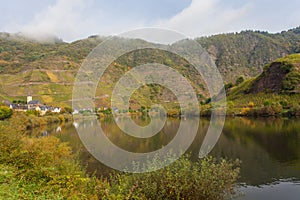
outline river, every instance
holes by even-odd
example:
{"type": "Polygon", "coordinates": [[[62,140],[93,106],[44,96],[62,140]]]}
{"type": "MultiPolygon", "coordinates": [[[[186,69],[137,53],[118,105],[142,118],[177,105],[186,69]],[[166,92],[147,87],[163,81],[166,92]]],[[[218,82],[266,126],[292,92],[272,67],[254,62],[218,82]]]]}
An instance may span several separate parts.
{"type": "MultiPolygon", "coordinates": [[[[241,165],[240,190],[243,194],[237,199],[246,200],[276,199],[295,200],[300,198],[300,119],[264,118],[227,118],[221,135],[216,145],[210,154],[211,155],[218,158],[239,159],[242,161],[241,165]]],[[[102,128],[110,140],[120,147],[129,151],[138,152],[148,152],[156,150],[166,145],[173,139],[177,132],[180,123],[179,119],[168,118],[163,128],[159,133],[152,137],[147,139],[137,139],[122,133],[111,117],[100,121],[102,128]]],[[[69,143],[74,152],[80,151],[80,157],[83,165],[87,167],[88,172],[96,172],[96,174],[105,176],[112,170],[102,164],[93,157],[85,148],[81,142],[73,124],[65,124],[60,126],[54,125],[41,129],[34,129],[34,133],[52,134],[58,137],[63,141],[69,143]]],[[[197,135],[191,146],[188,150],[191,154],[191,160],[198,160],[199,150],[210,122],[209,119],[201,118],[197,135]]],[[[135,118],[136,124],[145,125],[149,123],[149,118],[135,118]]],[[[95,124],[88,124],[82,123],[75,126],[95,126],[95,124]]]]}

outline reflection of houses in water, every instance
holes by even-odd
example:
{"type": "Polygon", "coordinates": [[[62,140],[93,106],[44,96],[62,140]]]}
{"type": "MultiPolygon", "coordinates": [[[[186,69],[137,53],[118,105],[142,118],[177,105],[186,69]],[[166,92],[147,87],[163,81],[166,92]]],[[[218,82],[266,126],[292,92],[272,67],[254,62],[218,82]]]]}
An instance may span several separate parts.
{"type": "Polygon", "coordinates": [[[42,136],[47,136],[48,134],[48,132],[47,131],[43,131],[42,134],[42,136]]]}
{"type": "Polygon", "coordinates": [[[78,123],[74,121],[73,124],[76,129],[77,127],[78,129],[79,125],[78,123]]]}
{"type": "Polygon", "coordinates": [[[98,123],[100,124],[98,121],[93,119],[94,120],[85,120],[75,121],[73,122],[73,126],[76,128],[88,128],[95,127],[99,124],[98,123]]]}
{"type": "Polygon", "coordinates": [[[74,111],[72,113],[73,115],[76,114],[93,113],[94,111],[94,109],[92,108],[83,108],[77,109],[79,108],[74,108],[74,111]]]}
{"type": "Polygon", "coordinates": [[[61,132],[61,127],[59,125],[56,129],[56,132],[61,132]]]}

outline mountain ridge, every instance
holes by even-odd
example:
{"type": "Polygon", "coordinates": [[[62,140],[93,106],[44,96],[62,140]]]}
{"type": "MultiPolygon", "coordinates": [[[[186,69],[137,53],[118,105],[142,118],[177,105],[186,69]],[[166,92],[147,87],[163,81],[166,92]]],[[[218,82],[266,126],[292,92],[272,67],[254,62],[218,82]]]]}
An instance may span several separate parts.
{"type": "MultiPolygon", "coordinates": [[[[104,40],[105,38],[97,36],[91,36],[85,39],[67,43],[59,40],[55,43],[44,44],[21,37],[16,40],[12,39],[8,39],[7,33],[0,33],[0,92],[1,98],[10,100],[24,98],[30,88],[36,98],[48,104],[54,103],[59,104],[70,104],[72,86],[76,73],[84,59],[94,47],[104,40]]],[[[243,76],[246,78],[254,77],[260,74],[263,70],[263,66],[279,58],[289,54],[300,52],[300,27],[274,34],[258,31],[243,31],[239,33],[232,33],[216,35],[208,37],[196,38],[195,41],[199,42],[211,55],[222,75],[225,83],[234,82],[236,78],[243,76]]],[[[121,59],[117,66],[111,66],[119,69],[118,73],[108,75],[105,80],[113,80],[122,73],[126,71],[134,63],[142,63],[147,58],[156,59],[160,63],[169,65],[172,67],[177,67],[179,71],[183,72],[185,76],[191,78],[197,88],[197,92],[204,91],[200,88],[204,86],[198,81],[199,77],[189,70],[189,65],[183,62],[179,61],[180,65],[170,62],[171,56],[166,54],[160,55],[160,52],[154,52],[152,56],[145,51],[144,57],[140,61],[121,59]]],[[[99,96],[107,95],[112,85],[102,87],[99,96]]],[[[108,102],[101,99],[99,104],[108,104],[108,102]]]]}

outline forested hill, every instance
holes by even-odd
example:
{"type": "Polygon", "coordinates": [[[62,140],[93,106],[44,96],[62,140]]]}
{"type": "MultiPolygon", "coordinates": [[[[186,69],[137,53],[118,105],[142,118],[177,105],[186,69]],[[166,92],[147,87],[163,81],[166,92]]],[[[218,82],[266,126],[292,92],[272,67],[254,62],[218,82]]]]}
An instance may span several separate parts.
{"type": "Polygon", "coordinates": [[[243,75],[247,77],[255,76],[262,72],[264,66],[272,61],[289,54],[298,53],[300,52],[300,27],[288,31],[284,31],[280,33],[272,34],[266,32],[256,31],[244,31],[240,33],[235,33],[216,35],[215,36],[198,38],[197,41],[212,55],[215,60],[216,64],[227,82],[232,81],[233,83],[237,76],[243,75]]]}
{"type": "MultiPolygon", "coordinates": [[[[30,89],[35,98],[49,104],[54,102],[60,104],[70,104],[72,85],[78,69],[84,59],[93,48],[106,38],[102,37],[92,36],[88,38],[70,43],[67,43],[57,38],[51,38],[51,42],[47,43],[41,43],[18,34],[0,33],[0,98],[10,100],[23,98],[30,89]]],[[[264,66],[272,61],[289,54],[300,52],[300,27],[290,30],[275,34],[271,34],[266,32],[252,31],[244,31],[240,33],[223,34],[195,39],[211,54],[215,61],[224,78],[225,82],[234,82],[236,78],[241,76],[248,77],[255,76],[262,72],[264,66]]],[[[185,61],[175,59],[177,63],[172,62],[172,56],[156,51],[143,51],[141,60],[130,60],[130,55],[128,60],[120,59],[114,67],[116,73],[108,74],[104,79],[109,83],[99,89],[99,103],[103,103],[104,99],[100,98],[108,95],[112,86],[111,80],[114,80],[131,67],[135,63],[144,63],[149,58],[154,62],[170,65],[172,67],[176,68],[194,83],[194,87],[198,92],[202,91],[205,96],[203,85],[199,78],[185,61]],[[146,54],[151,52],[151,56],[146,54]]],[[[155,90],[163,94],[165,93],[159,89],[150,87],[144,96],[151,96],[155,100],[159,95],[155,94],[155,90]]]]}

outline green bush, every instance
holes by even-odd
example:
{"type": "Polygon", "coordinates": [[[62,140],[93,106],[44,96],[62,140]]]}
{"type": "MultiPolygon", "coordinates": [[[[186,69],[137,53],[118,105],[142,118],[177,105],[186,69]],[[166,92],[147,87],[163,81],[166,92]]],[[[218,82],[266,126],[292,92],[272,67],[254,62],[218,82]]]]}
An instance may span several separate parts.
{"type": "Polygon", "coordinates": [[[0,106],[0,120],[4,120],[5,119],[10,118],[13,113],[13,110],[6,106],[0,106]]]}
{"type": "Polygon", "coordinates": [[[238,85],[244,82],[244,77],[240,76],[242,77],[237,78],[235,84],[238,85]]]}
{"type": "Polygon", "coordinates": [[[40,116],[40,112],[36,110],[28,110],[25,112],[27,116],[33,115],[34,116],[40,116]]]}
{"type": "Polygon", "coordinates": [[[271,106],[272,105],[272,101],[270,100],[265,100],[263,104],[266,108],[266,106],[271,106]]]}
{"type": "Polygon", "coordinates": [[[270,104],[265,103],[265,105],[259,110],[258,115],[263,116],[273,116],[277,115],[282,114],[283,109],[282,108],[281,104],[276,102],[274,102],[270,104]]]}
{"type": "Polygon", "coordinates": [[[17,131],[6,125],[4,126],[0,126],[0,152],[0,199],[86,199],[94,199],[95,188],[99,181],[89,178],[84,172],[76,160],[70,148],[66,143],[62,143],[56,138],[52,136],[36,138],[31,138],[22,133],[22,131],[17,132],[17,131]],[[1,170],[6,171],[3,174],[1,170]]]}
{"type": "Polygon", "coordinates": [[[234,86],[233,83],[230,82],[230,83],[225,84],[224,88],[226,89],[224,90],[227,90],[233,87],[234,86]]]}
{"type": "Polygon", "coordinates": [[[284,109],[289,109],[290,108],[289,105],[288,101],[284,99],[279,102],[280,104],[283,108],[284,109]]]}
{"type": "Polygon", "coordinates": [[[287,91],[294,90],[295,90],[298,85],[300,82],[300,73],[296,72],[292,72],[288,74],[287,74],[283,80],[282,82],[283,84],[283,90],[289,90],[287,91]]]}
{"type": "Polygon", "coordinates": [[[290,116],[300,116],[300,106],[298,105],[296,106],[295,106],[288,110],[287,115],[290,116]]]}
{"type": "Polygon", "coordinates": [[[67,113],[72,114],[73,113],[73,109],[69,107],[64,107],[64,109],[66,112],[67,113]]]}
{"type": "Polygon", "coordinates": [[[210,157],[194,163],[189,160],[187,156],[184,157],[176,161],[168,167],[152,172],[140,174],[126,174],[116,175],[111,177],[111,185],[109,191],[105,197],[108,199],[183,199],[209,199],[213,200],[224,199],[231,197],[236,194],[235,187],[239,172],[239,167],[238,169],[239,162],[230,162],[223,160],[219,162],[210,157]]]}

